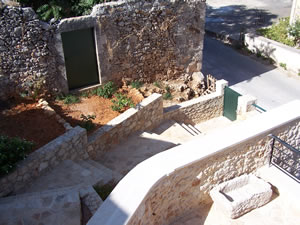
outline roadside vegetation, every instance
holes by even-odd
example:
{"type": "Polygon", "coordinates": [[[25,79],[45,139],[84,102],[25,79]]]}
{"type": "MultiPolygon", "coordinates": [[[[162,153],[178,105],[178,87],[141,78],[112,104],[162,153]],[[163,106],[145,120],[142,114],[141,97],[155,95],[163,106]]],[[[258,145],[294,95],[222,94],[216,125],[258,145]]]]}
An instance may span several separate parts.
{"type": "Polygon", "coordinates": [[[289,17],[280,19],[277,23],[276,23],[271,26],[272,27],[258,29],[257,32],[261,35],[265,37],[284,44],[293,47],[300,47],[300,20],[296,21],[293,25],[289,25],[289,17]]]}

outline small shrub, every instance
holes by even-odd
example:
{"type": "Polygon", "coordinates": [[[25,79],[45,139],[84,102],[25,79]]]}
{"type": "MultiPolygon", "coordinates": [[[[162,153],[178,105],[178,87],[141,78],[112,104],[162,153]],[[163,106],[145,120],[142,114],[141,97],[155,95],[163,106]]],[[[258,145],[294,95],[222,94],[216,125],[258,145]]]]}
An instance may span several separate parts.
{"type": "Polygon", "coordinates": [[[87,98],[91,95],[90,94],[88,91],[83,91],[85,92],[80,93],[80,97],[87,98]]]}
{"type": "Polygon", "coordinates": [[[143,85],[143,83],[138,81],[132,81],[130,85],[133,89],[134,88],[138,89],[142,87],[143,85]]]}
{"type": "Polygon", "coordinates": [[[296,45],[296,42],[290,38],[289,37],[288,33],[289,31],[289,17],[280,19],[278,23],[273,24],[270,28],[266,28],[258,29],[258,33],[268,38],[282,43],[293,47],[296,45]]]}
{"type": "Polygon", "coordinates": [[[173,98],[171,93],[169,92],[167,92],[163,94],[163,99],[166,100],[171,100],[173,98]]]}
{"type": "Polygon", "coordinates": [[[31,152],[33,147],[33,143],[19,138],[10,138],[6,136],[0,136],[0,176],[8,174],[8,173],[14,169],[18,161],[25,159],[30,152],[31,152]]]}
{"type": "Polygon", "coordinates": [[[72,95],[67,95],[63,100],[64,104],[73,104],[78,103],[80,102],[80,98],[78,96],[72,95]]]}
{"type": "Polygon", "coordinates": [[[96,92],[98,96],[105,98],[111,98],[116,91],[117,89],[115,85],[112,81],[111,81],[107,83],[102,87],[97,88],[97,91],[96,92]]]}
{"type": "Polygon", "coordinates": [[[288,32],[290,36],[291,35],[296,43],[297,45],[297,43],[300,44],[300,20],[297,20],[293,25],[289,26],[288,32]]]}
{"type": "Polygon", "coordinates": [[[98,186],[94,187],[95,191],[96,191],[103,201],[108,197],[111,192],[112,192],[116,185],[114,182],[111,182],[104,185],[100,186],[98,186]]]}
{"type": "Polygon", "coordinates": [[[286,63],[279,63],[280,66],[286,70],[287,70],[287,66],[286,63]]]}
{"type": "Polygon", "coordinates": [[[88,131],[92,130],[95,126],[92,120],[94,120],[96,117],[96,115],[86,115],[86,116],[83,114],[81,114],[80,118],[82,118],[81,127],[84,128],[88,131]]]}
{"type": "Polygon", "coordinates": [[[161,88],[161,84],[157,81],[156,81],[152,84],[155,84],[153,85],[159,88],[161,88]]]}
{"type": "Polygon", "coordinates": [[[125,110],[125,109],[129,107],[133,107],[135,106],[131,98],[129,98],[121,93],[117,93],[116,95],[115,93],[115,99],[112,100],[113,105],[111,107],[113,111],[116,111],[121,112],[125,110]]]}

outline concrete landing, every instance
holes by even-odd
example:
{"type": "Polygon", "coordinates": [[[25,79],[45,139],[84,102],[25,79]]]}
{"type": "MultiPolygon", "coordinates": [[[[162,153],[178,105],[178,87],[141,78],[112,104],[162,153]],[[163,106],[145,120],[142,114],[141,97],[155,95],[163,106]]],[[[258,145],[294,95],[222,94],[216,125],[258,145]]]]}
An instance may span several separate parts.
{"type": "Polygon", "coordinates": [[[164,137],[159,135],[145,132],[139,135],[132,135],[126,140],[103,155],[100,156],[96,161],[113,170],[123,175],[125,175],[139,163],[156,154],[178,145],[180,141],[168,137],[164,137]]]}
{"type": "MultiPolygon", "coordinates": [[[[99,169],[87,161],[81,161],[77,163],[70,160],[66,160],[60,164],[55,168],[39,177],[26,187],[17,192],[17,194],[24,193],[38,192],[43,191],[69,187],[77,187],[77,190],[84,186],[102,185],[110,182],[115,179],[119,180],[122,177],[109,169],[103,166],[99,165],[99,169]]],[[[92,162],[95,164],[97,162],[92,162]]]]}
{"type": "Polygon", "coordinates": [[[79,195],[77,191],[69,191],[51,191],[40,193],[29,194],[21,195],[13,197],[1,198],[0,201],[0,225],[14,225],[18,224],[31,225],[54,225],[81,225],[81,205],[79,195]]]}

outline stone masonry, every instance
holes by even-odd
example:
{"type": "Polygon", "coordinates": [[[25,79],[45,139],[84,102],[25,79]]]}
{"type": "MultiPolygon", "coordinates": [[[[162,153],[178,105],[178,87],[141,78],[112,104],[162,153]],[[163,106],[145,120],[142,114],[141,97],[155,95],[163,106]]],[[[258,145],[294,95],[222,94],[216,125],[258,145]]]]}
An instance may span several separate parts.
{"type": "Polygon", "coordinates": [[[205,10],[206,6],[204,1],[196,0],[189,0],[185,1],[179,0],[170,1],[160,0],[141,1],[137,0],[127,0],[102,5],[98,5],[94,7],[91,15],[98,17],[99,33],[96,40],[99,44],[101,75],[103,79],[112,79],[129,78],[138,79],[144,82],[153,81],[159,79],[166,79],[175,78],[186,73],[200,72],[202,65],[202,55],[204,31],[205,10]]]}
{"type": "Polygon", "coordinates": [[[56,73],[56,61],[55,57],[56,53],[53,36],[56,28],[39,20],[34,11],[30,8],[23,8],[7,6],[1,6],[4,8],[0,8],[0,99],[6,98],[13,95],[16,93],[22,93],[28,95],[33,95],[46,90],[55,90],[60,87],[59,80],[55,77],[56,73]]]}
{"type": "Polygon", "coordinates": [[[211,203],[209,192],[214,186],[246,173],[250,173],[254,172],[259,168],[268,163],[270,154],[272,140],[267,135],[271,133],[281,138],[281,139],[294,146],[299,145],[300,137],[300,121],[297,119],[281,127],[268,130],[260,135],[233,146],[226,148],[227,149],[200,161],[194,162],[185,167],[179,169],[167,176],[157,182],[151,189],[127,224],[167,224],[190,210],[201,207],[204,204],[211,203]]]}
{"type": "Polygon", "coordinates": [[[120,81],[124,78],[138,79],[144,82],[158,80],[165,80],[200,71],[202,66],[202,54],[204,34],[205,1],[197,0],[175,0],[171,1],[157,0],[142,1],[136,0],[127,0],[96,5],[93,9],[91,15],[65,19],[54,24],[50,24],[40,21],[34,11],[30,8],[24,8],[0,5],[0,98],[5,99],[17,93],[33,95],[43,92],[55,93],[60,92],[69,92],[68,87],[62,42],[60,33],[87,28],[94,28],[95,34],[95,45],[98,62],[98,68],[100,76],[100,84],[110,80],[120,81]]]}
{"type": "Polygon", "coordinates": [[[67,159],[76,160],[83,160],[89,158],[87,152],[85,151],[87,143],[87,139],[86,130],[78,126],[77,126],[56,139],[50,142],[41,148],[34,152],[29,155],[26,159],[19,163],[15,171],[1,178],[0,179],[0,196],[4,196],[8,194],[16,191],[24,186],[34,178],[39,176],[48,169],[53,168],[58,165],[62,161],[67,159]]]}

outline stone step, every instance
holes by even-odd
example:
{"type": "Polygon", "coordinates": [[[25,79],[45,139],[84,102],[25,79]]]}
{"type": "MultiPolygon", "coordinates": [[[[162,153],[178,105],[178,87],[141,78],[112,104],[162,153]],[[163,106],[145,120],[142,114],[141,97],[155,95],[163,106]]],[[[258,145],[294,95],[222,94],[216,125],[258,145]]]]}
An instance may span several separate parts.
{"type": "Polygon", "coordinates": [[[8,197],[0,199],[0,224],[11,225],[20,224],[24,224],[37,225],[39,224],[50,225],[56,224],[57,225],[81,225],[81,204],[78,190],[68,189],[61,189],[59,190],[55,190],[43,192],[39,192],[27,194],[8,197]]]}
{"type": "Polygon", "coordinates": [[[193,129],[190,127],[193,125],[188,125],[184,123],[180,123],[181,126],[188,132],[193,136],[195,136],[199,135],[200,130],[199,132],[194,130],[197,128],[193,129]]]}
{"type": "Polygon", "coordinates": [[[81,161],[81,165],[70,160],[65,160],[52,170],[47,172],[33,181],[26,187],[18,191],[17,194],[23,193],[36,192],[51,190],[68,187],[77,187],[78,190],[82,186],[93,186],[97,184],[104,184],[110,182],[113,178],[111,175],[106,173],[106,171],[102,171],[99,169],[90,165],[89,167],[81,161]]]}
{"type": "Polygon", "coordinates": [[[151,132],[159,135],[163,137],[176,139],[177,141],[178,139],[179,143],[183,143],[190,140],[194,135],[192,134],[195,132],[190,132],[190,131],[186,129],[174,120],[169,120],[165,121],[157,127],[152,130],[151,132]]]}
{"type": "Polygon", "coordinates": [[[126,140],[110,150],[110,151],[98,157],[96,161],[113,170],[123,175],[125,175],[133,168],[138,164],[148,158],[156,154],[178,145],[178,141],[155,134],[145,132],[140,134],[135,134],[131,136],[126,140]]]}

